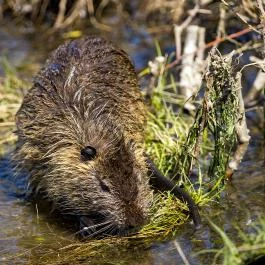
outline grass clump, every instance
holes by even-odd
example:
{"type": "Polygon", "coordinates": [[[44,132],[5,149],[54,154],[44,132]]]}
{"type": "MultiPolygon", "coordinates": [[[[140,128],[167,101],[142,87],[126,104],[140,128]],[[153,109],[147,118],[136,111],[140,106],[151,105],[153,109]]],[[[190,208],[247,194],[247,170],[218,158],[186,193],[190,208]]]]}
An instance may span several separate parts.
{"type": "Polygon", "coordinates": [[[1,137],[0,142],[0,154],[3,154],[6,148],[6,145],[14,143],[16,141],[16,137],[13,131],[15,128],[15,123],[14,118],[17,111],[21,104],[22,100],[22,91],[26,88],[27,84],[19,78],[18,78],[16,73],[14,69],[9,65],[7,61],[3,60],[2,62],[5,73],[5,77],[0,77],[0,133],[1,137]]]}
{"type": "Polygon", "coordinates": [[[153,204],[152,212],[150,222],[146,225],[143,228],[139,233],[139,239],[141,236],[145,238],[152,237],[158,237],[162,235],[164,239],[165,238],[170,237],[175,235],[178,230],[178,227],[187,221],[188,217],[186,213],[188,209],[184,203],[174,198],[176,197],[169,192],[168,193],[162,194],[157,195],[153,204]]]}

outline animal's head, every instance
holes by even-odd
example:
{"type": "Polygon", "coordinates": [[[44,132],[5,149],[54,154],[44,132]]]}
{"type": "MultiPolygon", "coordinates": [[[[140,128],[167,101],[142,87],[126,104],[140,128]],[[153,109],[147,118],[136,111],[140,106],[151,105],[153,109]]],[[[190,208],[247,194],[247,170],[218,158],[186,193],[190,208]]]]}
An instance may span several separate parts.
{"type": "Polygon", "coordinates": [[[42,159],[45,163],[45,176],[36,176],[32,179],[38,186],[63,214],[79,216],[81,230],[92,236],[108,234],[115,234],[122,235],[139,228],[146,222],[152,200],[152,192],[148,183],[147,170],[143,147],[128,136],[114,123],[110,120],[105,119],[89,120],[75,123],[74,119],[64,117],[63,122],[53,122],[53,127],[45,131],[45,145],[50,146],[42,159]],[[66,121],[67,127],[62,123],[66,121]]]}

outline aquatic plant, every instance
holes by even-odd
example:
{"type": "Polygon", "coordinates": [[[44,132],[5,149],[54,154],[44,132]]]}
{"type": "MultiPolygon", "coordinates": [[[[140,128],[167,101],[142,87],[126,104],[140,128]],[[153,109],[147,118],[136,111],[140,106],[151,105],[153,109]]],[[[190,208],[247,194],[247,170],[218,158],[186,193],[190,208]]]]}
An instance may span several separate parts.
{"type": "Polygon", "coordinates": [[[218,233],[221,238],[223,242],[223,248],[219,249],[206,250],[196,253],[196,255],[201,255],[209,253],[215,253],[214,258],[211,264],[236,265],[242,265],[247,264],[256,260],[264,256],[265,252],[265,221],[264,217],[258,220],[250,225],[249,229],[252,232],[246,233],[238,228],[238,233],[240,237],[242,242],[239,244],[235,244],[231,238],[219,227],[217,225],[210,221],[209,222],[213,229],[218,233]]]}

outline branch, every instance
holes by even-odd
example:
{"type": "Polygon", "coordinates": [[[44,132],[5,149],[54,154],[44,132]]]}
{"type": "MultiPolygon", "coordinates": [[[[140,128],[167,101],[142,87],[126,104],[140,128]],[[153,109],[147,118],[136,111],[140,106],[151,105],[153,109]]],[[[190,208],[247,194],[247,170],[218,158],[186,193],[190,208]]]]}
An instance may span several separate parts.
{"type": "MultiPolygon", "coordinates": [[[[220,43],[230,39],[233,39],[248,33],[252,31],[252,29],[248,28],[246,28],[240,31],[220,38],[218,38],[210,42],[203,46],[198,48],[198,50],[203,50],[214,46],[220,43]]],[[[177,65],[180,61],[184,55],[182,55],[182,56],[166,66],[166,69],[169,69],[177,65]]],[[[196,52],[198,52],[197,50],[196,52]]]]}

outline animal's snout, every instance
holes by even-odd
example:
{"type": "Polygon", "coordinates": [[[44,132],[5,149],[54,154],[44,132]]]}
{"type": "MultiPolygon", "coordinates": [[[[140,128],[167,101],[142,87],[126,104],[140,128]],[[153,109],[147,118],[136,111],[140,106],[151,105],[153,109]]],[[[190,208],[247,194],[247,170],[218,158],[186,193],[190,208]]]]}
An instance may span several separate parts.
{"type": "Polygon", "coordinates": [[[87,215],[83,215],[78,216],[79,226],[79,231],[77,234],[86,239],[93,238],[101,238],[107,235],[122,236],[132,234],[138,231],[140,227],[144,224],[138,219],[132,218],[128,219],[122,224],[120,224],[114,220],[111,216],[105,216],[99,213],[87,215]]]}
{"type": "Polygon", "coordinates": [[[78,218],[79,226],[79,230],[78,234],[85,238],[89,237],[98,237],[103,235],[107,233],[110,227],[110,221],[107,221],[105,216],[99,213],[94,213],[96,214],[87,215],[83,215],[76,217],[78,218]]]}

